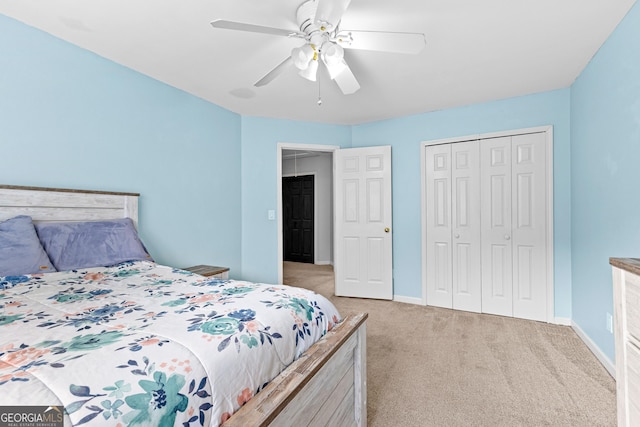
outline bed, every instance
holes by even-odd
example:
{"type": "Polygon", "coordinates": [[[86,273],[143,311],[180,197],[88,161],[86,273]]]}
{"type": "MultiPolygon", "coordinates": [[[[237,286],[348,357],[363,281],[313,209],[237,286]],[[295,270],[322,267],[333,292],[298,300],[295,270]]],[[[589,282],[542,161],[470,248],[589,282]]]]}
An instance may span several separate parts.
{"type": "Polygon", "coordinates": [[[366,313],[342,317],[328,300],[307,290],[285,286],[208,278],[153,262],[142,244],[144,254],[112,264],[72,268],[74,261],[64,259],[70,251],[58,248],[50,236],[59,236],[61,228],[107,225],[118,228],[138,228],[138,194],[7,186],[0,186],[0,226],[17,218],[24,223],[29,218],[52,264],[39,266],[41,272],[0,276],[0,393],[3,405],[33,405],[64,406],[65,425],[147,425],[220,426],[297,425],[366,426],[366,313]]]}

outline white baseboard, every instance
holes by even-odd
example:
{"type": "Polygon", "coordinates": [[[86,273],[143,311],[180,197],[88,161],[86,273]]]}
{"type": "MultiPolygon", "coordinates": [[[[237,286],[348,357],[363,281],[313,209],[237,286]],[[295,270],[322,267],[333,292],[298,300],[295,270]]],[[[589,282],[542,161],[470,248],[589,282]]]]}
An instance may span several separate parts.
{"type": "Polygon", "coordinates": [[[394,295],[393,297],[393,301],[404,303],[420,305],[424,305],[421,298],[402,296],[398,295],[394,295]]]}
{"type": "Polygon", "coordinates": [[[572,326],[572,320],[569,318],[559,317],[555,317],[554,320],[554,324],[566,326],[572,326]]]}
{"type": "Polygon", "coordinates": [[[314,264],[319,265],[333,265],[333,262],[331,261],[315,261],[314,264]]]}
{"type": "Polygon", "coordinates": [[[601,363],[614,379],[616,378],[615,371],[615,365],[601,350],[586,334],[576,323],[572,321],[571,323],[571,327],[587,346],[601,363]]]}

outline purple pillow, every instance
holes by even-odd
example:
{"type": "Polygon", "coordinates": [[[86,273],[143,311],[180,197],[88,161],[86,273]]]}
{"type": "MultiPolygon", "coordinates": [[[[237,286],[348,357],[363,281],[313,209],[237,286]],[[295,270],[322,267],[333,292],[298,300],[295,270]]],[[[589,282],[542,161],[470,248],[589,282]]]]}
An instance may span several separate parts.
{"type": "Polygon", "coordinates": [[[101,221],[73,222],[54,222],[36,223],[35,227],[44,248],[55,267],[60,271],[94,267],[114,265],[126,261],[153,260],[146,250],[139,238],[132,221],[130,218],[101,221]]]}
{"type": "Polygon", "coordinates": [[[0,222],[0,276],[15,276],[27,274],[50,272],[55,272],[56,270],[49,259],[39,240],[33,225],[31,217],[22,215],[0,222]]]}

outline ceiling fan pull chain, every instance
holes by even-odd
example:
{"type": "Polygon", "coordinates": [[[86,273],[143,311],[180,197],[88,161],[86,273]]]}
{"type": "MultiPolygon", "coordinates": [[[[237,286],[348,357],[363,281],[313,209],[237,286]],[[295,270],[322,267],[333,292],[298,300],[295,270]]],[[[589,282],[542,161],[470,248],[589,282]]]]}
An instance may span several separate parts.
{"type": "Polygon", "coordinates": [[[321,78],[318,78],[318,99],[317,104],[319,107],[323,104],[322,103],[320,88],[320,82],[321,78]]]}

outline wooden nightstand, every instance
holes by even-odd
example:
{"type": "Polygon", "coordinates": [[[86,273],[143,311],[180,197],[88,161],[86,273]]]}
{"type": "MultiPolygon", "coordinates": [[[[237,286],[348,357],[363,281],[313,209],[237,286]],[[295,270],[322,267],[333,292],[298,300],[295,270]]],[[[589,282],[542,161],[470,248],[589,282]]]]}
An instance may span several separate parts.
{"type": "Polygon", "coordinates": [[[184,269],[184,270],[207,277],[210,277],[222,279],[228,279],[229,268],[225,267],[214,266],[208,265],[196,265],[184,269]]]}

